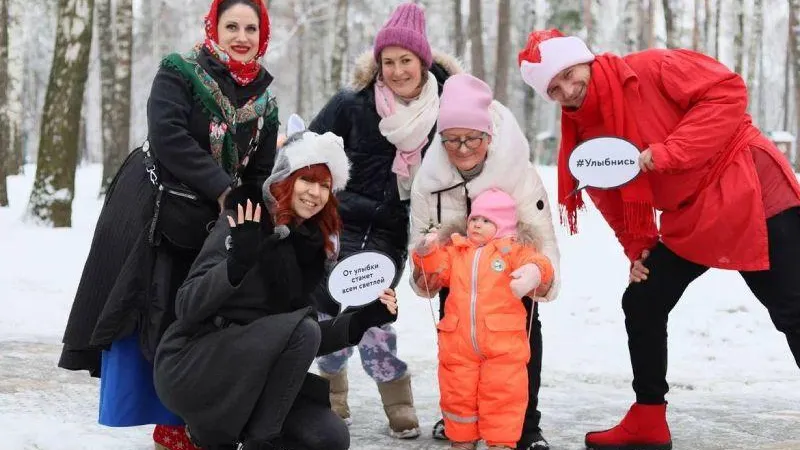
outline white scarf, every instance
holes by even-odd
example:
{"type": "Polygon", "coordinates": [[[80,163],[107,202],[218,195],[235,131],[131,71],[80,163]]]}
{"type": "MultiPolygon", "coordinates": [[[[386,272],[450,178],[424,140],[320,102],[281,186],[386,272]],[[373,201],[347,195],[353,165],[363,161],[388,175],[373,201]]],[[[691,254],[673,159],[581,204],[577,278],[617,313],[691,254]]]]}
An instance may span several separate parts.
{"type": "Polygon", "coordinates": [[[397,101],[393,92],[381,81],[375,82],[375,98],[377,111],[382,119],[379,124],[379,130],[386,139],[397,148],[391,171],[397,174],[398,184],[401,200],[409,199],[412,179],[421,162],[421,151],[428,142],[428,135],[438,117],[439,105],[438,84],[434,75],[430,72],[419,96],[407,104],[397,101]]]}

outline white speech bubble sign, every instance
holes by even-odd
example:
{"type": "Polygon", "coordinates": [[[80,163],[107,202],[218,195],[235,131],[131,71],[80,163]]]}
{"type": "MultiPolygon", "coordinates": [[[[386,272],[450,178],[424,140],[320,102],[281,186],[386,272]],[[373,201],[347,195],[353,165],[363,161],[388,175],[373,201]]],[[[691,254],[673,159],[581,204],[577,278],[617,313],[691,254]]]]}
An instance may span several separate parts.
{"type": "Polygon", "coordinates": [[[624,139],[611,137],[600,137],[587,140],[576,147],[569,159],[569,169],[571,173],[579,182],[576,192],[586,187],[592,187],[602,189],[609,189],[621,186],[634,179],[640,172],[638,161],[640,153],[636,146],[624,139]]]}
{"type": "Polygon", "coordinates": [[[384,253],[373,251],[363,251],[351,255],[339,261],[330,272],[327,285],[329,293],[334,300],[341,305],[340,312],[352,307],[359,307],[377,300],[384,289],[389,288],[396,275],[397,269],[393,260],[384,253]]]}

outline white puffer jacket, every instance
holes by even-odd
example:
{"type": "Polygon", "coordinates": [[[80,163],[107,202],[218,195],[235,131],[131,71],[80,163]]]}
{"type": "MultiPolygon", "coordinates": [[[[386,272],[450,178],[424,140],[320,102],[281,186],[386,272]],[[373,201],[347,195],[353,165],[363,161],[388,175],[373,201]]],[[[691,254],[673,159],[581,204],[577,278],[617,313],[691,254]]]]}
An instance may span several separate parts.
{"type": "MultiPolygon", "coordinates": [[[[555,270],[555,277],[552,287],[544,297],[551,301],[557,296],[560,286],[559,254],[547,195],[541,179],[536,169],[529,161],[529,144],[511,111],[495,100],[490,107],[493,124],[493,135],[483,170],[477,177],[466,183],[456,168],[450,163],[438,136],[430,145],[412,185],[411,200],[411,226],[409,243],[412,249],[430,227],[458,220],[464,220],[467,215],[467,196],[472,199],[484,190],[494,187],[504,190],[516,200],[519,221],[531,226],[536,234],[536,247],[549,258],[555,270]]],[[[411,284],[417,294],[426,295],[415,284],[412,279],[411,284]]]]}

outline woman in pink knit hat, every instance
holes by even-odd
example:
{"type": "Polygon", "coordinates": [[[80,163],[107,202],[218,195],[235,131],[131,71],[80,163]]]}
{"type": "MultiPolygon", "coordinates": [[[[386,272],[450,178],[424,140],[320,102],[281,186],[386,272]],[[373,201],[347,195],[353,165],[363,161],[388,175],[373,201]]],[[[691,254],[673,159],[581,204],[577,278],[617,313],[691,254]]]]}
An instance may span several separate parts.
{"type": "MultiPolygon", "coordinates": [[[[538,394],[541,378],[542,337],[538,311],[538,302],[556,298],[559,288],[559,256],[547,194],[536,168],[529,162],[530,146],[511,111],[493,99],[493,94],[486,82],[467,74],[456,74],[446,81],[440,103],[438,122],[438,135],[426,154],[412,187],[411,200],[411,242],[413,246],[430,229],[444,223],[465,219],[469,214],[476,195],[490,188],[499,188],[511,195],[516,202],[519,220],[533,229],[538,238],[537,247],[551,262],[554,268],[553,282],[539,287],[533,294],[523,299],[523,304],[532,316],[529,344],[531,354],[527,374],[528,398],[522,435],[516,446],[522,450],[545,450],[549,448],[539,426],[541,415],[538,410],[538,394]]],[[[412,286],[418,294],[429,297],[440,294],[440,315],[444,316],[448,289],[441,289],[435,273],[426,273],[414,267],[412,286]]],[[[440,421],[435,428],[435,435],[444,438],[447,432],[444,422],[440,421]]]]}
{"type": "MultiPolygon", "coordinates": [[[[434,140],[442,84],[450,75],[462,71],[453,57],[433,52],[427,39],[424,13],[418,4],[405,3],[398,6],[376,36],[373,49],[357,59],[351,85],[336,94],[309,125],[309,129],[317,133],[332,132],[343,138],[345,150],[352,164],[351,178],[344,190],[339,193],[340,214],[344,227],[341,237],[340,259],[362,250],[376,250],[387,253],[401,270],[407,258],[410,189],[424,152],[434,140]]],[[[413,402],[411,380],[406,363],[397,357],[397,337],[393,328],[388,326],[370,329],[358,346],[363,368],[377,384],[392,436],[405,439],[419,437],[419,423],[413,402]]],[[[347,362],[355,349],[351,348],[318,359],[320,373],[331,381],[330,396],[333,409],[347,421],[351,420],[347,397],[348,393],[347,362]]],[[[315,295],[318,311],[335,316],[340,309],[323,288],[315,295]]]]}

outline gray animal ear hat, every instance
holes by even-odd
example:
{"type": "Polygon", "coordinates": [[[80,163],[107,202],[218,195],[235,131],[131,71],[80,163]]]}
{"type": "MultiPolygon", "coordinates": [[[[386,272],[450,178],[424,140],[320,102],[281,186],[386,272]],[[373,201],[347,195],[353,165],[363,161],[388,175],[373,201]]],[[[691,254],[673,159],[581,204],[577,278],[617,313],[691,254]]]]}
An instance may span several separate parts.
{"type": "Polygon", "coordinates": [[[282,147],[278,149],[272,172],[264,184],[262,190],[265,202],[268,207],[272,207],[276,202],[269,189],[272,184],[285,180],[293,173],[302,168],[317,164],[325,164],[331,172],[332,180],[332,191],[336,192],[344,189],[349,179],[350,162],[345,154],[342,138],[331,132],[320,134],[309,131],[299,131],[289,136],[282,147]]]}

